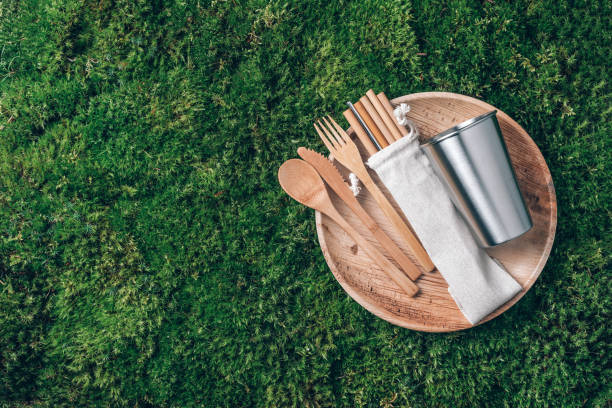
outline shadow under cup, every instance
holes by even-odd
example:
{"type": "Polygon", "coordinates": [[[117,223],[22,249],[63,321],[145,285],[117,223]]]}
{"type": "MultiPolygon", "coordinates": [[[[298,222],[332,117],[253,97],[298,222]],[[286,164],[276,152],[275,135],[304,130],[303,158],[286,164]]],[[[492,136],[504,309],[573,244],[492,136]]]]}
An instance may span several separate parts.
{"type": "Polygon", "coordinates": [[[483,247],[489,247],[501,244],[525,233],[533,226],[532,221],[520,192],[496,115],[496,110],[465,121],[437,135],[425,143],[421,147],[430,160],[436,173],[443,183],[453,202],[470,227],[479,244],[483,247]]]}

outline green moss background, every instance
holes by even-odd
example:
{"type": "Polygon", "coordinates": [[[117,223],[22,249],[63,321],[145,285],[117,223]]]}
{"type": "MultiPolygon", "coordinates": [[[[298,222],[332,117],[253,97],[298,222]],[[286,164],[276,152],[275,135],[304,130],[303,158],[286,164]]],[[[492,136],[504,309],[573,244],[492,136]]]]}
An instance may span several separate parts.
{"type": "Polygon", "coordinates": [[[610,88],[612,5],[609,1],[373,1],[338,2],[107,0],[0,0],[0,406],[237,407],[241,406],[354,407],[610,407],[610,297],[612,137],[610,88]],[[557,192],[559,218],[556,241],[548,264],[531,291],[504,315],[475,329],[447,335],[420,333],[397,328],[369,314],[343,292],[327,268],[315,236],[313,212],[284,196],[276,181],[276,169],[302,145],[324,151],[310,125],[324,113],[340,114],[345,100],[355,100],[371,87],[392,97],[419,91],[450,91],[478,97],[506,111],[531,134],[549,164],[557,192]]]}

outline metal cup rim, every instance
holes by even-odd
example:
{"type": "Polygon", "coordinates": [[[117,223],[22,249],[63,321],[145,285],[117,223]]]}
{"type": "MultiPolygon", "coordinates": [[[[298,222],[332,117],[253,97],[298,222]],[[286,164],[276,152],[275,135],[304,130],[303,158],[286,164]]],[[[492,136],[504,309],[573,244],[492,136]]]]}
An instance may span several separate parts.
{"type": "Polygon", "coordinates": [[[468,128],[473,126],[494,115],[496,116],[497,110],[493,110],[460,123],[438,134],[422,144],[422,146],[431,145],[439,143],[449,138],[457,135],[468,128]]]}

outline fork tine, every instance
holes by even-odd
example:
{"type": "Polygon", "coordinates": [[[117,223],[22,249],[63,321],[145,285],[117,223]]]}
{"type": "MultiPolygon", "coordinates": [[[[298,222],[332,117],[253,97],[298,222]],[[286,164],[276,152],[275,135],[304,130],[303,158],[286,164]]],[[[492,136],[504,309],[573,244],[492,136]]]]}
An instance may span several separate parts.
{"type": "MultiPolygon", "coordinates": [[[[319,119],[318,123],[321,128],[325,134],[334,146],[337,149],[341,147],[342,145],[340,141],[333,135],[332,134],[328,128],[327,124],[322,123],[319,119]]],[[[325,122],[325,118],[321,118],[324,120],[325,122]]]]}
{"type": "Polygon", "coordinates": [[[330,152],[331,153],[332,153],[337,150],[335,149],[337,148],[333,147],[324,135],[319,128],[318,128],[316,123],[313,123],[313,125],[316,131],[323,142],[330,152]]]}
{"type": "Polygon", "coordinates": [[[327,128],[337,142],[339,146],[341,146],[345,144],[344,140],[342,138],[336,131],[324,116],[322,119],[325,123],[327,128]]]}
{"type": "Polygon", "coordinates": [[[329,120],[331,121],[334,126],[344,142],[347,143],[348,139],[349,141],[350,139],[348,135],[344,130],[344,129],[337,124],[333,119],[332,117],[328,115],[329,120]]]}

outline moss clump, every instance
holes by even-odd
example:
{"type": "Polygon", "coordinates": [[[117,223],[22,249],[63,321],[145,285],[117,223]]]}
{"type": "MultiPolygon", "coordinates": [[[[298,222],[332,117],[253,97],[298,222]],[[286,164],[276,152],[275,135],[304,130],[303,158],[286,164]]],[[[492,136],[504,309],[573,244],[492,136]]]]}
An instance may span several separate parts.
{"type": "Polygon", "coordinates": [[[458,406],[608,406],[610,398],[609,340],[611,225],[610,221],[611,131],[609,78],[612,9],[610,2],[467,2],[463,1],[267,2],[29,0],[0,2],[0,401],[7,406],[458,406]],[[310,125],[316,117],[341,110],[371,87],[393,96],[431,90],[459,92],[482,98],[510,114],[532,135],[548,161],[558,193],[559,219],[556,242],[549,262],[536,285],[516,306],[494,321],[465,332],[448,335],[423,334],[397,328],[370,315],[345,294],[327,270],[315,236],[313,213],[285,196],[277,185],[276,168],[301,145],[323,151],[310,125]]]}

